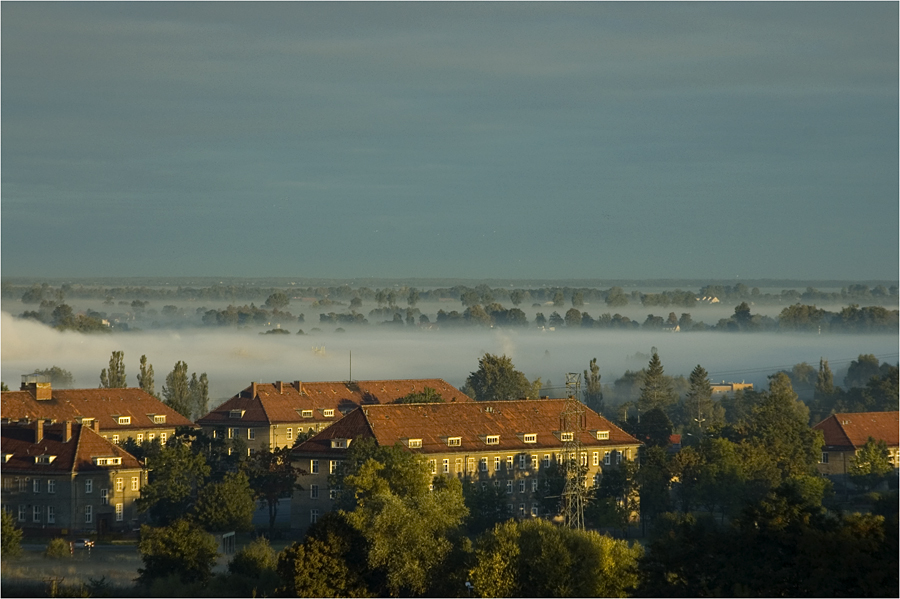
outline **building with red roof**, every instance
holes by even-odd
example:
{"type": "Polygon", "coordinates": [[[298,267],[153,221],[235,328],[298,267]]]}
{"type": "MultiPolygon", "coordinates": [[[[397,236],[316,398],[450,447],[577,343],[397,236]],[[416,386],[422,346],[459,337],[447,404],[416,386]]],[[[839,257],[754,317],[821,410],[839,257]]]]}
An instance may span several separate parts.
{"type": "Polygon", "coordinates": [[[427,388],[433,389],[448,403],[472,402],[472,399],[442,379],[411,379],[340,382],[294,382],[253,383],[197,421],[204,430],[215,438],[240,439],[246,442],[249,452],[261,447],[269,449],[292,446],[299,435],[319,432],[361,405],[374,405],[390,403],[413,393],[422,393],[427,388]]]}
{"type": "Polygon", "coordinates": [[[301,479],[303,489],[294,492],[291,507],[292,528],[304,529],[333,507],[334,502],[328,487],[328,475],[335,472],[355,439],[370,438],[382,446],[400,445],[427,458],[433,474],[450,476],[485,486],[491,484],[507,492],[509,512],[523,516],[541,516],[536,493],[544,474],[554,465],[562,461],[564,447],[577,434],[584,449],[580,459],[588,468],[587,480],[595,480],[604,469],[636,457],[640,442],[602,416],[586,407],[581,432],[565,431],[563,412],[566,408],[566,399],[528,400],[415,404],[364,405],[293,449],[292,454],[294,465],[307,472],[301,479]]]}
{"type": "Polygon", "coordinates": [[[20,528],[42,531],[49,535],[83,534],[131,530],[137,522],[136,500],[146,479],[141,465],[135,457],[102,436],[91,427],[70,421],[47,424],[41,418],[29,423],[3,424],[0,445],[3,453],[2,480],[2,507],[12,514],[20,528]]]}
{"type": "Polygon", "coordinates": [[[820,473],[828,475],[846,474],[858,449],[865,445],[869,438],[883,441],[887,444],[890,460],[895,469],[900,465],[900,411],[886,412],[836,413],[812,427],[823,432],[825,442],[818,468],[820,473]]]}

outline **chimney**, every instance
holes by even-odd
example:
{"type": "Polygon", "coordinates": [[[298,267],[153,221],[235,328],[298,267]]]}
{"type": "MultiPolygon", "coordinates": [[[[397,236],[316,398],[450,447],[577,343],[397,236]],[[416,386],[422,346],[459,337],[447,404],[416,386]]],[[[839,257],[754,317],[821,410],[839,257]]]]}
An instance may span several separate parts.
{"type": "Polygon", "coordinates": [[[257,395],[257,382],[252,382],[251,385],[251,399],[255,398],[257,395]]]}
{"type": "Polygon", "coordinates": [[[283,382],[281,381],[276,381],[275,385],[276,389],[279,394],[283,394],[283,382]]]}
{"type": "Polygon", "coordinates": [[[39,418],[35,420],[35,442],[36,444],[41,442],[43,438],[44,434],[44,423],[43,419],[39,418]]]}
{"type": "Polygon", "coordinates": [[[64,436],[63,441],[68,442],[72,439],[72,422],[67,419],[64,423],[64,436]]]}
{"type": "Polygon", "coordinates": [[[91,424],[92,424],[92,428],[95,433],[100,434],[100,424],[99,419],[94,419],[91,424]]]}
{"type": "Polygon", "coordinates": [[[50,400],[52,397],[52,390],[50,382],[44,382],[31,380],[21,382],[20,390],[27,391],[33,396],[35,400],[50,400]]]}
{"type": "Polygon", "coordinates": [[[297,380],[298,381],[294,381],[293,385],[301,395],[303,394],[302,385],[301,381],[297,380]]]}

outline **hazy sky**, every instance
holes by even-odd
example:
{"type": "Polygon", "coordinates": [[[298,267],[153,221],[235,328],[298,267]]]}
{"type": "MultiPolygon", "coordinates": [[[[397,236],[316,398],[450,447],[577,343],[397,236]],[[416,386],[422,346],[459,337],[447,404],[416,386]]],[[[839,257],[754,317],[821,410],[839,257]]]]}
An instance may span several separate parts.
{"type": "Polygon", "coordinates": [[[274,3],[2,3],[2,275],[75,276],[181,275],[351,277],[733,277],[895,279],[898,272],[898,3],[274,3]]]}

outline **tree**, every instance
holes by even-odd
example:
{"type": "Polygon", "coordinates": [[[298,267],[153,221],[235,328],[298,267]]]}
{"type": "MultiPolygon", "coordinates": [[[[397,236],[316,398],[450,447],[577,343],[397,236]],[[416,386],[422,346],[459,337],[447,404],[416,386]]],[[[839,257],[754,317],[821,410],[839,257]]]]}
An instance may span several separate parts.
{"type": "Polygon", "coordinates": [[[519,306],[525,299],[525,293],[521,290],[517,289],[510,292],[510,300],[514,306],[519,306]]]}
{"type": "Polygon", "coordinates": [[[409,293],[407,298],[407,302],[410,307],[415,307],[418,302],[420,298],[420,294],[418,290],[414,288],[410,288],[409,293]]]}
{"type": "Polygon", "coordinates": [[[833,374],[828,364],[828,361],[821,357],[815,388],[815,393],[817,397],[829,397],[835,393],[833,374]]]}
{"type": "Polygon", "coordinates": [[[584,295],[582,291],[577,291],[572,294],[571,301],[573,308],[579,308],[584,306],[584,295]]]}
{"type": "Polygon", "coordinates": [[[598,413],[602,414],[605,408],[603,401],[602,387],[600,381],[601,377],[597,363],[597,359],[593,358],[590,362],[589,369],[584,371],[584,375],[585,387],[583,391],[583,398],[586,405],[598,413]]]}
{"type": "Polygon", "coordinates": [[[852,459],[848,471],[851,481],[867,491],[875,487],[889,473],[893,471],[893,467],[886,442],[882,440],[877,440],[870,436],[865,444],[857,450],[855,455],[852,459]]]}
{"type": "Polygon", "coordinates": [[[152,528],[146,525],[141,525],[141,534],[138,548],[145,567],[138,569],[138,582],[148,586],[155,579],[175,575],[184,583],[198,582],[205,583],[210,579],[217,557],[217,546],[214,538],[194,524],[184,519],[180,519],[167,526],[160,528],[152,528]]]}
{"type": "Polygon", "coordinates": [[[846,388],[859,387],[865,387],[870,379],[879,375],[879,363],[877,358],[872,354],[860,354],[857,360],[852,361],[849,367],[848,372],[844,379],[844,384],[846,388]]]}
{"type": "Polygon", "coordinates": [[[289,297],[284,292],[278,291],[269,295],[265,302],[265,306],[270,309],[276,310],[280,310],[289,305],[290,301],[289,297]]]}
{"type": "Polygon", "coordinates": [[[646,524],[653,521],[660,514],[669,510],[671,474],[666,451],[662,446],[651,446],[640,448],[640,468],[635,476],[639,488],[641,524],[646,529],[646,524]]]}
{"type": "Polygon", "coordinates": [[[649,447],[667,447],[670,443],[670,438],[674,429],[671,421],[665,412],[659,408],[654,408],[641,414],[640,419],[633,427],[635,436],[649,447]]]}
{"type": "Polygon", "coordinates": [[[21,543],[23,536],[22,530],[16,527],[15,521],[13,515],[6,509],[2,509],[2,530],[0,530],[0,552],[5,560],[18,556],[21,552],[21,543]]]}
{"type": "Polygon", "coordinates": [[[612,307],[618,307],[628,305],[629,302],[628,297],[624,292],[621,287],[613,287],[607,292],[606,301],[607,306],[612,307]]]}
{"type": "Polygon", "coordinates": [[[705,423],[707,428],[712,425],[722,423],[713,421],[714,402],[712,400],[712,390],[707,371],[698,364],[689,376],[690,388],[685,398],[684,405],[689,424],[696,423],[697,429],[702,430],[705,423]]]}
{"type": "Polygon", "coordinates": [[[199,489],[194,514],[194,518],[199,525],[209,532],[248,531],[252,529],[252,521],[255,504],[247,475],[243,472],[230,472],[225,474],[222,481],[209,483],[199,489]]]}
{"type": "Polygon", "coordinates": [[[558,290],[554,292],[553,299],[553,305],[556,307],[560,307],[564,306],[565,302],[565,296],[562,290],[558,290]]]}
{"type": "Polygon", "coordinates": [[[504,355],[499,357],[495,355],[486,353],[479,361],[479,367],[477,371],[471,373],[466,382],[474,391],[474,396],[477,401],[512,400],[528,397],[532,387],[528,380],[523,373],[515,369],[510,358],[504,355]]]}
{"type": "Polygon", "coordinates": [[[101,384],[101,388],[127,388],[124,363],[124,351],[113,351],[109,363],[109,368],[102,370],[100,376],[101,384]]]}
{"type": "Polygon", "coordinates": [[[39,374],[48,377],[52,387],[55,388],[71,388],[74,384],[74,377],[71,372],[57,366],[53,366],[42,370],[36,370],[34,374],[39,374]]]}
{"type": "Polygon", "coordinates": [[[654,352],[643,377],[643,384],[638,402],[638,406],[641,413],[657,408],[665,410],[675,401],[671,380],[665,376],[662,364],[657,353],[654,352]]]}
{"type": "Polygon", "coordinates": [[[196,373],[192,373],[191,379],[189,383],[190,407],[193,415],[192,420],[198,419],[208,413],[208,403],[209,399],[208,394],[209,385],[206,373],[202,373],[198,379],[196,373]]]}
{"type": "Polygon", "coordinates": [[[146,355],[142,355],[140,359],[140,370],[138,376],[137,374],[138,385],[142,390],[153,397],[157,397],[155,391],[153,365],[148,363],[146,355]]]}
{"type": "Polygon", "coordinates": [[[470,537],[474,538],[493,528],[497,524],[511,518],[507,508],[508,502],[505,491],[491,484],[473,482],[463,484],[463,495],[468,514],[464,525],[470,537]]]}
{"type": "Polygon", "coordinates": [[[187,373],[188,368],[186,363],[182,361],[177,361],[172,371],[166,377],[166,383],[162,389],[162,394],[167,405],[190,420],[192,408],[192,398],[187,373]]]}
{"type": "Polygon", "coordinates": [[[181,517],[192,512],[197,501],[199,489],[204,485],[210,474],[210,468],[203,455],[193,453],[188,443],[174,442],[171,446],[161,447],[146,456],[146,464],[150,471],[148,484],[141,489],[141,497],[136,501],[139,512],[148,512],[153,521],[162,525],[166,525],[181,517]]]}
{"type": "Polygon", "coordinates": [[[401,404],[424,403],[444,403],[445,401],[440,393],[438,393],[435,389],[425,386],[422,392],[412,392],[403,397],[397,399],[392,403],[401,404]]]}
{"type": "Polygon", "coordinates": [[[255,493],[257,498],[266,502],[269,510],[269,526],[270,530],[274,529],[280,499],[290,496],[294,489],[297,476],[304,472],[293,466],[290,455],[291,447],[283,447],[272,450],[264,449],[254,452],[247,462],[247,470],[249,474],[250,486],[255,493]]]}
{"type": "Polygon", "coordinates": [[[571,328],[575,328],[580,326],[583,318],[581,313],[578,309],[573,307],[566,312],[564,319],[567,327],[571,328]]]}

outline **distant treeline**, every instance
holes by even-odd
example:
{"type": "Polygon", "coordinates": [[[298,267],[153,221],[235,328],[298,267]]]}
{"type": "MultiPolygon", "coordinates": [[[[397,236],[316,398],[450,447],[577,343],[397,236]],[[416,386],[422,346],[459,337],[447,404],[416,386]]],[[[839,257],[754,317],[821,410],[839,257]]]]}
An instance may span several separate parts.
{"type": "Polygon", "coordinates": [[[420,301],[459,301],[466,307],[478,304],[486,305],[496,302],[506,302],[516,306],[552,303],[557,307],[604,303],[610,307],[641,305],[648,307],[677,307],[690,308],[701,302],[732,302],[749,301],[758,305],[791,305],[797,303],[861,303],[881,305],[895,304],[898,300],[898,286],[853,284],[843,287],[840,292],[824,292],[808,286],[805,291],[786,289],[778,293],[763,293],[742,283],[731,285],[712,284],[701,287],[697,293],[679,289],[657,293],[644,293],[638,290],[626,291],[617,286],[606,289],[587,287],[554,286],[516,289],[479,285],[472,287],[463,285],[425,290],[402,286],[378,289],[363,286],[354,288],[349,285],[308,287],[262,287],[254,285],[213,285],[206,287],[166,287],[130,286],[112,287],[64,284],[55,287],[48,284],[20,285],[2,283],[2,295],[7,298],[20,298],[24,303],[35,304],[48,300],[60,303],[68,299],[101,299],[109,305],[129,299],[175,301],[262,302],[274,293],[284,293],[291,299],[343,302],[361,301],[377,303],[379,307],[404,304],[413,307],[420,301]]]}

